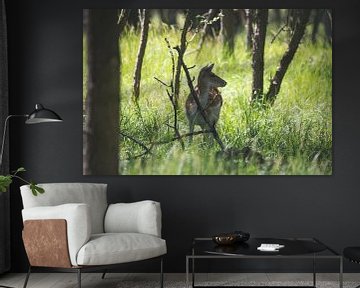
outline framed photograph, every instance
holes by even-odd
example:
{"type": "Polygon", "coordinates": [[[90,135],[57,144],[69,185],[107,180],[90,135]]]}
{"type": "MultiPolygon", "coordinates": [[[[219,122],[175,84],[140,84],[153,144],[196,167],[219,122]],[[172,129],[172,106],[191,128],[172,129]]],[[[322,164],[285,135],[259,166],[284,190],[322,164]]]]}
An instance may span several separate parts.
{"type": "Polygon", "coordinates": [[[84,142],[83,171],[85,175],[332,175],[332,9],[141,9],[119,9],[84,9],[83,56],[83,96],[84,142]]]}

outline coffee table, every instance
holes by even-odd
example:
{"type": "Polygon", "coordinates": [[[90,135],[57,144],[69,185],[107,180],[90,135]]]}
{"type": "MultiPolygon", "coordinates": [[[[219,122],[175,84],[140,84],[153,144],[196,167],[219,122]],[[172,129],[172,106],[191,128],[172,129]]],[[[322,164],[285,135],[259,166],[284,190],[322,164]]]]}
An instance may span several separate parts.
{"type": "MultiPolygon", "coordinates": [[[[343,260],[342,255],[338,254],[337,252],[315,238],[250,238],[247,242],[226,246],[220,246],[214,243],[211,238],[194,238],[190,254],[186,256],[186,287],[208,287],[210,286],[203,286],[195,285],[195,260],[208,259],[216,260],[219,259],[256,259],[260,260],[273,259],[293,259],[297,260],[308,259],[312,260],[313,278],[313,285],[309,286],[291,286],[294,287],[311,287],[316,288],[316,260],[324,259],[335,260],[339,261],[339,287],[343,288],[343,260]],[[264,252],[256,249],[263,243],[278,244],[285,246],[276,252],[264,252]],[[191,286],[189,286],[189,281],[190,267],[192,276],[191,286]]],[[[230,286],[232,287],[249,287],[247,286],[230,286]]],[[[270,286],[274,288],[279,286],[270,286]]],[[[230,287],[228,286],[221,286],[224,287],[230,287]]]]}

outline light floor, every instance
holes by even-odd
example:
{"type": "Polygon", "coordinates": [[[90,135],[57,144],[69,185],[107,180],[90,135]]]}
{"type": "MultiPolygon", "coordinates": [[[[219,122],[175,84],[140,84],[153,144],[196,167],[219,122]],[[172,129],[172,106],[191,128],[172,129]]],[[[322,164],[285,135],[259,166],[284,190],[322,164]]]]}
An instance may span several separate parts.
{"type": "MultiPolygon", "coordinates": [[[[234,281],[249,281],[259,283],[259,285],[272,281],[288,283],[290,281],[298,282],[305,281],[311,284],[312,278],[312,274],[308,273],[243,273],[236,274],[232,273],[215,273],[207,274],[197,274],[197,283],[206,282],[206,283],[223,281],[226,282],[229,280],[234,281]]],[[[121,282],[127,282],[127,287],[131,287],[131,280],[135,283],[147,282],[147,281],[156,283],[159,279],[159,274],[149,273],[145,274],[137,273],[108,273],[103,281],[101,278],[102,273],[82,273],[82,288],[93,287],[100,287],[113,288],[122,287],[121,282]]],[[[76,273],[32,273],[27,288],[77,288],[76,273]]],[[[22,288],[26,274],[22,273],[9,273],[4,275],[0,275],[0,285],[9,286],[16,288],[22,288]]],[[[185,274],[177,273],[165,274],[165,288],[168,286],[173,287],[170,283],[184,283],[180,287],[185,287],[185,274]]],[[[360,273],[344,273],[344,286],[347,287],[355,283],[360,284],[360,273]]],[[[317,281],[321,283],[321,281],[333,281],[338,284],[338,274],[334,273],[317,273],[317,281]]]]}

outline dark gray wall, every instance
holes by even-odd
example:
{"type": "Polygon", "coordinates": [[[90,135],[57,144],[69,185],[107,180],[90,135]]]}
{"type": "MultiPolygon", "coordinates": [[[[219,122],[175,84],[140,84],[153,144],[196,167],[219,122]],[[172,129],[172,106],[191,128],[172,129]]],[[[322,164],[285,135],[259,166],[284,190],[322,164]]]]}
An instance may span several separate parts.
{"type": "MultiPolygon", "coordinates": [[[[163,211],[163,234],[168,244],[168,255],[165,267],[166,271],[179,272],[185,269],[185,255],[191,243],[192,236],[208,236],[220,231],[243,229],[256,236],[293,237],[317,237],[340,251],[346,245],[360,245],[360,187],[359,150],[360,145],[359,78],[359,8],[358,1],[307,1],[308,8],[325,7],[334,7],[334,111],[333,115],[334,129],[334,176],[322,177],[265,177],[109,177],[82,176],[82,8],[130,6],[141,7],[148,5],[137,1],[56,1],[34,0],[28,1],[12,0],[8,3],[9,37],[10,108],[12,113],[25,113],[31,110],[34,104],[40,102],[56,110],[65,120],[63,124],[49,126],[45,124],[25,127],[22,121],[15,120],[11,124],[11,167],[25,166],[30,172],[26,176],[40,182],[104,182],[109,184],[109,202],[153,199],[161,202],[163,211]]],[[[24,271],[27,263],[21,239],[21,199],[15,182],[11,192],[12,230],[12,271],[24,271]]],[[[127,271],[154,271],[157,267],[154,262],[149,264],[124,266],[127,271]]],[[[285,267],[283,263],[272,267],[259,262],[246,266],[275,270],[285,267]]],[[[268,7],[287,7],[294,1],[266,1],[268,7]]],[[[225,6],[224,2],[212,5],[207,0],[196,1],[198,7],[225,6]]],[[[164,1],[153,1],[152,7],[176,7],[164,1]]],[[[242,7],[263,5],[261,1],[246,1],[241,3],[242,7]]],[[[229,8],[240,6],[236,1],[230,1],[226,4],[229,8]]],[[[194,5],[193,1],[180,2],[182,7],[194,5]]],[[[217,268],[230,270],[230,264],[217,268]]],[[[360,267],[347,265],[346,269],[355,269],[360,267]]]]}

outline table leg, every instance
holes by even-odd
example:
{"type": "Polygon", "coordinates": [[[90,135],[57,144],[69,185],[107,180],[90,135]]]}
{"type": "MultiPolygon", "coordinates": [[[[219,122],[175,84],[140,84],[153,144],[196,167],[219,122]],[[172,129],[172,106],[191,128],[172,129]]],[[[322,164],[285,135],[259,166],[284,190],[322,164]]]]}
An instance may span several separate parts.
{"type": "Polygon", "coordinates": [[[340,271],[339,276],[339,287],[342,288],[343,288],[343,257],[340,257],[340,269],[339,273],[340,271]]]}
{"type": "Polygon", "coordinates": [[[194,288],[195,286],[195,258],[192,258],[192,287],[194,288]]]}
{"type": "Polygon", "coordinates": [[[195,256],[194,258],[195,252],[193,247],[192,252],[192,257],[193,255],[192,260],[192,287],[194,288],[195,286],[195,256]]]}
{"type": "Polygon", "coordinates": [[[313,286],[316,287],[316,257],[314,253],[313,260],[313,286]]]}
{"type": "Polygon", "coordinates": [[[189,288],[189,259],[187,255],[186,258],[186,288],[189,288]]]}

